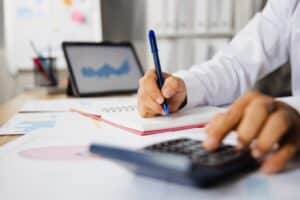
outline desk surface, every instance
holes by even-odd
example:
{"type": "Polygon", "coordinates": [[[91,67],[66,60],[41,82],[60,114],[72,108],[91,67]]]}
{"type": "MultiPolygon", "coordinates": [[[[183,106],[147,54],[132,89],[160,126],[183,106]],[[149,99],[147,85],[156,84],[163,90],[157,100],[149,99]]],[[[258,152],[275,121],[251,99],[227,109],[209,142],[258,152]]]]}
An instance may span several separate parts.
{"type": "MultiPolygon", "coordinates": [[[[43,91],[39,90],[41,91],[25,92],[20,95],[5,103],[0,105],[0,124],[4,123],[19,111],[26,102],[30,100],[39,99],[50,99],[67,98],[67,96],[63,94],[55,95],[49,95],[46,91],[42,90],[43,91]]],[[[18,135],[14,135],[16,136],[0,136],[0,146],[1,146],[21,136],[18,135]]]]}
{"type": "MultiPolygon", "coordinates": [[[[47,162],[29,162],[23,159],[16,159],[18,155],[14,152],[1,159],[0,182],[0,192],[2,199],[74,199],[84,199],[88,196],[89,199],[126,199],[186,199],[187,195],[191,199],[212,199],[216,200],[231,199],[243,199],[247,200],[260,199],[299,199],[300,172],[299,168],[277,176],[267,177],[257,172],[244,178],[233,184],[225,185],[214,190],[200,190],[195,188],[183,187],[178,185],[152,179],[136,176],[117,164],[100,159],[96,162],[89,162],[78,165],[72,165],[68,163],[56,163],[52,165],[47,162]]],[[[84,137],[96,139],[99,141],[111,141],[111,144],[121,144],[125,143],[135,148],[149,144],[163,139],[180,136],[181,137],[195,137],[201,134],[200,130],[195,130],[185,133],[181,132],[175,133],[158,134],[150,137],[140,137],[127,134],[120,130],[113,130],[115,136],[108,140],[110,136],[110,131],[106,134],[99,134],[98,129],[94,133],[84,134],[84,137]]],[[[68,98],[64,95],[47,95],[47,93],[42,91],[36,92],[27,92],[20,95],[5,104],[0,105],[0,123],[4,123],[11,117],[18,112],[22,105],[28,101],[36,99],[49,99],[68,98]]],[[[15,139],[20,136],[0,136],[0,146],[10,141],[15,139]]],[[[69,135],[73,136],[73,132],[66,131],[61,139],[68,144],[73,144],[75,137],[68,143],[69,135]]],[[[50,139],[55,142],[57,138],[46,134],[46,140],[50,139]]],[[[82,140],[79,134],[76,140],[82,140]]]]}

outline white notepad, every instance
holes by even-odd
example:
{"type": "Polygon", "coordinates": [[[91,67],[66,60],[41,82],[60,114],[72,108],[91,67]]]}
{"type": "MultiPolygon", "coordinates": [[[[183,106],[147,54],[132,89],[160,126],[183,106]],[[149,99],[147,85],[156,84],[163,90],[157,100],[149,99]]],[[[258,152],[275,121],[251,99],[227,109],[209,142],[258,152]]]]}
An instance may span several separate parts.
{"type": "Polygon", "coordinates": [[[215,107],[199,107],[187,110],[183,110],[176,113],[171,114],[167,116],[163,116],[150,118],[142,118],[137,111],[136,107],[128,105],[130,106],[107,108],[106,112],[100,113],[102,120],[107,123],[114,126],[128,131],[140,135],[147,135],[166,132],[173,131],[177,131],[186,129],[197,128],[201,128],[205,126],[212,118],[216,114],[224,111],[224,109],[215,107]]]}

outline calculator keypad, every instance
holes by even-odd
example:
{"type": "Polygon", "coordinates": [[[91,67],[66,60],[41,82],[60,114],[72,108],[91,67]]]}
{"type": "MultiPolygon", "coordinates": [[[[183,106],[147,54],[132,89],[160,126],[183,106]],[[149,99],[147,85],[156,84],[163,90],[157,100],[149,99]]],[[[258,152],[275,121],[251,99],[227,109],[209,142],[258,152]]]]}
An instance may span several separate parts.
{"type": "Polygon", "coordinates": [[[152,145],[144,148],[146,150],[154,152],[158,152],[174,154],[181,155],[185,156],[191,159],[193,164],[199,164],[209,166],[216,166],[223,165],[232,161],[239,158],[245,152],[241,151],[237,151],[233,146],[227,145],[223,145],[217,150],[213,152],[208,152],[202,147],[202,141],[185,138],[177,139],[163,142],[152,145]]]}

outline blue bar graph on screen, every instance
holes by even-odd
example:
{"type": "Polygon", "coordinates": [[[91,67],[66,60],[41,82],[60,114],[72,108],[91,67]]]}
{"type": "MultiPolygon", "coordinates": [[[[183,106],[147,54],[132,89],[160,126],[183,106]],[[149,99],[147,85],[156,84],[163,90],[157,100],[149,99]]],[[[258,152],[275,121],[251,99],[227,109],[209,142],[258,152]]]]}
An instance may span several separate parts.
{"type": "Polygon", "coordinates": [[[97,67],[93,66],[86,66],[82,67],[81,72],[83,76],[89,78],[93,77],[104,78],[108,78],[113,76],[117,76],[117,77],[121,76],[126,75],[130,72],[130,65],[128,60],[124,60],[121,65],[116,67],[106,63],[101,66],[97,67]]]}

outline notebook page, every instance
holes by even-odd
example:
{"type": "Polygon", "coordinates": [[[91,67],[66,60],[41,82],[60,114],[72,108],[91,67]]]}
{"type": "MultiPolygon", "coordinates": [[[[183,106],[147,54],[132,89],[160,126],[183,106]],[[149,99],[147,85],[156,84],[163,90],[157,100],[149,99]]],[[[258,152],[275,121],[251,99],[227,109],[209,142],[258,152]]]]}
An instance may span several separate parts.
{"type": "Polygon", "coordinates": [[[224,111],[224,109],[215,107],[200,107],[187,110],[183,110],[176,113],[171,114],[167,116],[163,116],[150,118],[142,118],[138,113],[137,109],[129,110],[123,110],[119,112],[104,113],[102,116],[104,119],[119,125],[133,129],[141,131],[146,131],[163,129],[194,125],[208,123],[214,115],[220,112],[224,111]]]}

